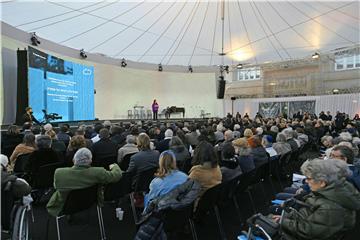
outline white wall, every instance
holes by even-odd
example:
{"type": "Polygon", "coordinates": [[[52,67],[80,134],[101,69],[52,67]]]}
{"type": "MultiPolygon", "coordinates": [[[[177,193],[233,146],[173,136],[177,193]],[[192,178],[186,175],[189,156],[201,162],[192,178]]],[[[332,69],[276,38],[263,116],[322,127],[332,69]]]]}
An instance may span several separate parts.
{"type": "MultiPolygon", "coordinates": [[[[347,113],[352,117],[357,113],[360,114],[360,93],[356,93],[354,94],[328,95],[316,96],[293,97],[279,98],[272,98],[250,99],[236,99],[234,102],[234,113],[239,112],[243,116],[247,112],[249,116],[254,117],[259,108],[259,102],[277,102],[300,101],[304,101],[315,100],[316,102],[315,109],[316,115],[322,111],[329,111],[334,114],[337,110],[347,113]]],[[[231,113],[231,100],[227,99],[224,105],[224,110],[226,113],[229,112],[231,113]]]]}

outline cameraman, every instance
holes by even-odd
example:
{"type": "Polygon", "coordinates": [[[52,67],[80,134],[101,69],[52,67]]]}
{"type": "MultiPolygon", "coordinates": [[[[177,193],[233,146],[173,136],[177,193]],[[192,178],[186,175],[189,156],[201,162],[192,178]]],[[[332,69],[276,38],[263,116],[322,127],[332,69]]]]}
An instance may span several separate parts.
{"type": "Polygon", "coordinates": [[[23,119],[23,123],[29,122],[29,123],[33,124],[34,121],[36,124],[40,124],[40,122],[33,116],[33,112],[31,107],[28,107],[24,110],[26,111],[24,115],[23,116],[22,121],[23,119]]]}
{"type": "Polygon", "coordinates": [[[310,185],[311,193],[303,198],[304,202],[302,204],[288,206],[285,203],[285,210],[283,216],[274,216],[273,219],[280,223],[283,233],[288,237],[285,239],[328,239],[338,239],[347,231],[354,227],[356,220],[356,211],[360,210],[360,194],[351,183],[345,180],[351,174],[346,163],[338,160],[330,159],[325,161],[321,159],[315,159],[311,161],[307,161],[302,165],[301,170],[306,177],[306,182],[310,185]]]}

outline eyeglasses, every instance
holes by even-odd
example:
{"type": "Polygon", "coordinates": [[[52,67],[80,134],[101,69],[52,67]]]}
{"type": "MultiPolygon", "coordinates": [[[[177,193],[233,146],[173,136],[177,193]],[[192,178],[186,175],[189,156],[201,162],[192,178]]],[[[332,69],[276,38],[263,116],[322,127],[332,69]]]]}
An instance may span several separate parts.
{"type": "Polygon", "coordinates": [[[314,178],[308,177],[304,178],[308,181],[312,180],[314,178]]]}

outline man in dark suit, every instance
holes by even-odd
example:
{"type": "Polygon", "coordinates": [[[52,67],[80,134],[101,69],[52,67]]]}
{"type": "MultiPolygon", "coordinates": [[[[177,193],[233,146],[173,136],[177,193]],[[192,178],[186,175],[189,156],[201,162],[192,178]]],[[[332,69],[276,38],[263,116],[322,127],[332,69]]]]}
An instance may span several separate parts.
{"type": "Polygon", "coordinates": [[[102,161],[106,158],[114,158],[114,163],[116,162],[117,154],[117,147],[116,143],[112,142],[110,139],[110,134],[108,129],[106,128],[102,128],[99,132],[99,136],[100,140],[92,145],[91,149],[92,151],[93,158],[93,162],[94,166],[102,166],[102,161]]]}
{"type": "Polygon", "coordinates": [[[25,123],[28,122],[32,124],[34,122],[38,124],[40,124],[40,122],[33,116],[33,112],[31,107],[28,107],[24,110],[27,112],[23,115],[22,119],[24,124],[25,123]]]}
{"type": "Polygon", "coordinates": [[[173,131],[171,129],[167,129],[165,132],[165,138],[159,142],[157,143],[156,150],[158,150],[161,154],[164,151],[169,149],[169,143],[171,139],[173,136],[173,131]]]}
{"type": "Polygon", "coordinates": [[[129,168],[128,166],[127,172],[132,174],[136,178],[142,172],[159,166],[159,152],[155,150],[151,150],[150,147],[150,140],[149,136],[145,133],[141,133],[137,138],[137,145],[139,149],[139,152],[133,155],[130,159],[129,168]]]}

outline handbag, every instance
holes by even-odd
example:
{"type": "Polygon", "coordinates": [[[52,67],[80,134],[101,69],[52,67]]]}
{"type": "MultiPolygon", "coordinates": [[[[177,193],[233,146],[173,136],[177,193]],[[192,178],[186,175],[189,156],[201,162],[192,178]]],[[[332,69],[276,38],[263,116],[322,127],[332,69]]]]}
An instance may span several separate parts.
{"type": "Polygon", "coordinates": [[[280,238],[280,226],[279,224],[264,216],[260,213],[258,213],[249,218],[247,221],[250,227],[249,232],[251,232],[253,236],[258,236],[265,237],[265,239],[275,239],[280,238]]]}

